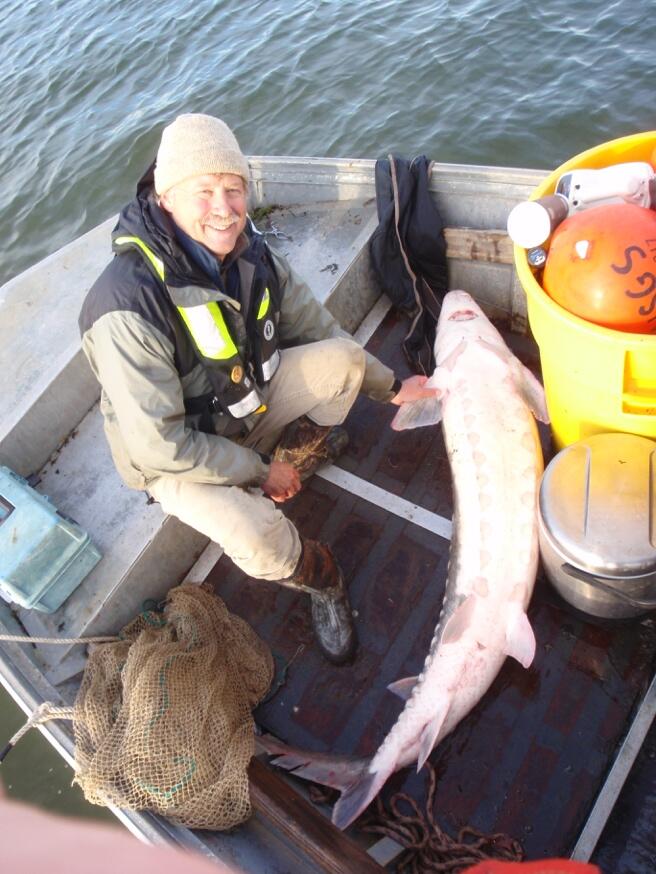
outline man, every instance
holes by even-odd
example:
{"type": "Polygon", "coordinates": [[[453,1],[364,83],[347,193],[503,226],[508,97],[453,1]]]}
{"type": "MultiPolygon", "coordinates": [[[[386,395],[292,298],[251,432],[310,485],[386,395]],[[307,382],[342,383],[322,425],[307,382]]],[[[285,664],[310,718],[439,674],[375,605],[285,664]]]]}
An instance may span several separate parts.
{"type": "Polygon", "coordinates": [[[139,182],[135,199],[125,207],[113,232],[114,258],[90,290],[79,317],[83,348],[102,387],[101,403],[106,433],[116,467],[128,486],[146,490],[169,512],[219,543],[236,564],[252,577],[274,581],[310,595],[314,632],[323,655],[337,664],[351,660],[357,645],[348,596],[340,570],[328,546],[302,538],[276,505],[294,496],[318,465],[336,457],[346,444],[345,432],[336,426],[342,423],[360,391],[379,401],[397,403],[429,394],[419,376],[400,383],[392,372],[350,339],[279,254],[271,250],[247,217],[248,165],[231,130],[219,118],[185,113],[164,129],[155,163],[139,182]]]}

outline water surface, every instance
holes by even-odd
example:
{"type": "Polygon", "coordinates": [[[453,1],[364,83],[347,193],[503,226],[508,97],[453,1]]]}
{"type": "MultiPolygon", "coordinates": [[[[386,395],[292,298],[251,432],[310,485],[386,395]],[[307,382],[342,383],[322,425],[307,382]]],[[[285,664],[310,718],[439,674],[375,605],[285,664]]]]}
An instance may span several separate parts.
{"type": "Polygon", "coordinates": [[[393,151],[407,157],[423,153],[438,161],[552,168],[576,152],[616,136],[654,128],[653,59],[656,30],[652,4],[642,0],[630,4],[551,0],[538,5],[512,0],[450,2],[303,0],[253,3],[167,0],[103,4],[77,0],[5,0],[0,16],[5,43],[0,69],[3,180],[0,216],[4,255],[0,280],[7,279],[117,211],[133,192],[135,181],[154,155],[162,126],[182,111],[203,111],[223,117],[234,129],[246,154],[360,157],[377,158],[393,151]]]}

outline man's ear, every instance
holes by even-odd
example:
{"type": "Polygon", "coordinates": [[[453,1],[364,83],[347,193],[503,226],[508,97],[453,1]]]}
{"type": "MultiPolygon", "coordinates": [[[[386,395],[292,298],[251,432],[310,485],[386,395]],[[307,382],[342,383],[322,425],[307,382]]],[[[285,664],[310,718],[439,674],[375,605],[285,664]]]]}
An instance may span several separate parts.
{"type": "Polygon", "coordinates": [[[159,198],[159,204],[165,211],[172,212],[172,198],[171,189],[169,191],[162,193],[159,198]]]}

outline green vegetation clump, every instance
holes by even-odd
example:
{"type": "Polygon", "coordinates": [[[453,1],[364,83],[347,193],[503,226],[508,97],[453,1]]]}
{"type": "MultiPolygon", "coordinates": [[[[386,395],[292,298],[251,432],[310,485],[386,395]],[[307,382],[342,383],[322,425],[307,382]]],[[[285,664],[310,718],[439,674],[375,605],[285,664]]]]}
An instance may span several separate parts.
{"type": "Polygon", "coordinates": [[[267,218],[270,214],[281,208],[279,206],[274,204],[275,205],[257,207],[250,212],[250,216],[255,223],[262,221],[267,218]]]}

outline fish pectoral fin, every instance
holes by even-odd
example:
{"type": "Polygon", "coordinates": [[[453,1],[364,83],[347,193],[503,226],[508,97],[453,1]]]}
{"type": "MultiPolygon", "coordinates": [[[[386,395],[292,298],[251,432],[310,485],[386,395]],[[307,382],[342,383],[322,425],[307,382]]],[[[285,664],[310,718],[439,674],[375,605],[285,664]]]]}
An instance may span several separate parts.
{"type": "Polygon", "coordinates": [[[536,419],[547,424],[550,420],[546,405],[545,395],[543,386],[531,371],[508,349],[501,348],[481,338],[479,342],[507,365],[514,385],[531,410],[536,419]]]}
{"type": "Polygon", "coordinates": [[[469,627],[471,623],[476,603],[476,596],[472,594],[465,598],[450,617],[445,625],[441,640],[442,644],[447,644],[457,642],[469,627]]]}
{"type": "Polygon", "coordinates": [[[536,650],[536,642],[534,633],[526,614],[521,607],[517,606],[511,613],[506,628],[506,641],[505,650],[506,654],[513,657],[526,669],[530,666],[534,658],[536,650]]]}
{"type": "Polygon", "coordinates": [[[392,429],[398,431],[437,424],[442,420],[441,400],[436,396],[431,396],[402,404],[391,423],[392,429]]]}
{"type": "Polygon", "coordinates": [[[416,675],[400,679],[386,686],[388,690],[402,699],[407,701],[410,697],[418,679],[416,675]]]}
{"type": "Polygon", "coordinates": [[[531,371],[521,362],[513,356],[511,361],[509,362],[514,383],[520,393],[531,410],[536,419],[544,423],[549,423],[550,419],[547,409],[545,395],[543,386],[531,371]]]}
{"type": "Polygon", "coordinates": [[[438,739],[439,734],[449,709],[450,705],[450,700],[441,701],[438,709],[432,719],[425,725],[420,738],[419,750],[417,758],[417,771],[420,771],[434,747],[438,739]]]}

